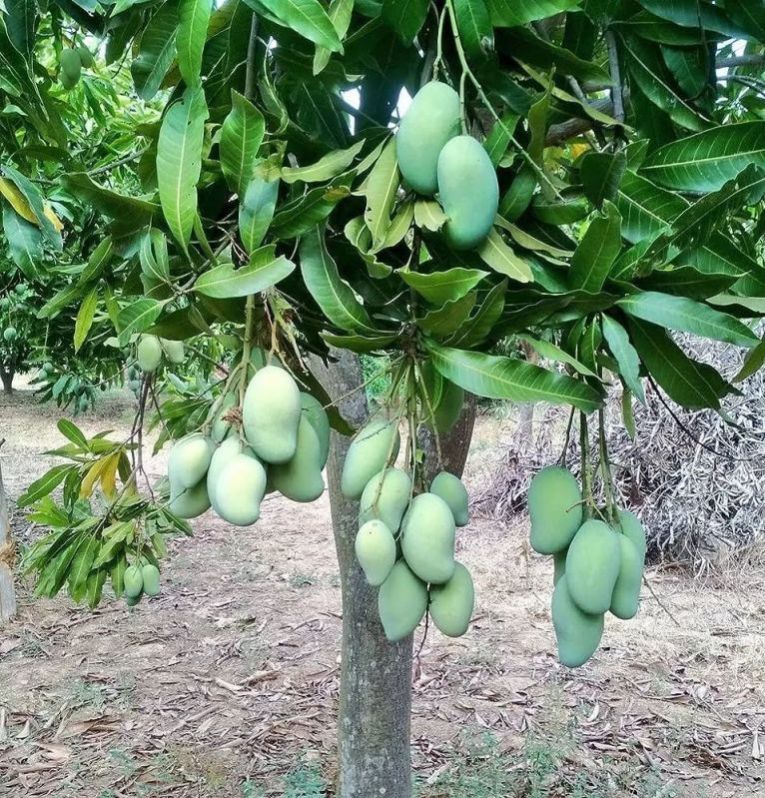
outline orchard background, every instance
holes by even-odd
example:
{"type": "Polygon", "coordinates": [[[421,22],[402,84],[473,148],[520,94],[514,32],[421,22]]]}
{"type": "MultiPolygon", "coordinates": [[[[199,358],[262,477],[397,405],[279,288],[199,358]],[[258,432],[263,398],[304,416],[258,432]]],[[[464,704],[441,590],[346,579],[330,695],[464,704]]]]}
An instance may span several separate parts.
{"type": "MultiPolygon", "coordinates": [[[[0,511],[0,615],[10,615],[14,568],[20,611],[3,629],[0,786],[34,795],[517,795],[746,795],[761,792],[763,744],[761,528],[756,518],[699,582],[685,561],[657,557],[673,526],[647,529],[653,565],[638,618],[627,625],[609,618],[600,651],[581,671],[567,672],[558,664],[550,620],[551,568],[529,550],[522,489],[509,525],[487,514],[485,497],[503,493],[508,457],[538,446],[523,403],[540,402],[548,441],[535,465],[567,463],[580,478],[586,514],[613,521],[619,508],[647,515],[669,497],[647,492],[609,453],[614,424],[640,444],[643,406],[671,418],[668,434],[719,454],[721,471],[755,455],[698,438],[700,420],[720,415],[728,442],[747,429],[739,397],[765,360],[758,333],[765,289],[762,243],[765,187],[764,9],[761,0],[655,2],[316,0],[134,2],[6,0],[0,10],[0,200],[3,224],[0,283],[3,466],[13,531],[0,511]],[[376,596],[354,559],[358,506],[338,489],[350,435],[380,413],[400,421],[405,443],[400,462],[420,493],[440,469],[461,475],[483,509],[457,537],[457,554],[473,572],[479,601],[467,636],[449,641],[430,625],[392,645],[380,627],[376,596]],[[168,505],[165,444],[213,425],[225,392],[242,398],[253,371],[277,362],[326,408],[334,429],[323,498],[303,506],[269,494],[257,525],[237,530],[210,514],[185,522],[168,505]],[[462,175],[459,158],[438,169],[438,185],[420,195],[398,155],[399,124],[432,79],[451,87],[456,126],[482,167],[462,175]],[[127,567],[142,561],[162,566],[161,595],[129,609],[121,600],[127,567]],[[150,367],[141,349],[153,334],[167,342],[150,367]]],[[[436,156],[427,115],[408,134],[420,160],[436,156]]],[[[226,421],[238,428],[237,401],[226,421]]]]}

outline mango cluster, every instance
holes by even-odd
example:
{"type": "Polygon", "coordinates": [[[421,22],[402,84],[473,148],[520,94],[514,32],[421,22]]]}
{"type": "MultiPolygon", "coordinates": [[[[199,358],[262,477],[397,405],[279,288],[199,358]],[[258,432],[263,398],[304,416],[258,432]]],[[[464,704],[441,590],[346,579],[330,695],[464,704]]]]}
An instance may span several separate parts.
{"type": "Polygon", "coordinates": [[[210,434],[194,433],[179,440],[170,451],[168,466],[171,511],[183,518],[196,517],[211,507],[226,522],[239,526],[249,526],[259,520],[261,501],[267,493],[277,491],[296,502],[312,502],[324,492],[323,470],[328,456],[330,427],[326,412],[313,396],[301,392],[293,377],[284,369],[274,365],[267,365],[257,371],[248,384],[240,409],[236,392],[228,393],[214,410],[210,423],[210,434]]]}
{"type": "Polygon", "coordinates": [[[347,498],[359,500],[359,528],[355,542],[356,556],[369,584],[378,587],[378,612],[386,637],[397,642],[412,633],[428,611],[437,628],[446,635],[456,637],[467,631],[474,607],[474,590],[472,578],[466,567],[455,560],[455,527],[468,523],[468,494],[461,480],[453,474],[443,471],[434,478],[428,491],[414,496],[412,478],[405,470],[391,466],[398,454],[400,439],[397,424],[384,418],[372,421],[360,431],[350,445],[343,468],[341,490],[347,498]]]}
{"type": "Polygon", "coordinates": [[[179,364],[183,362],[185,357],[184,345],[182,341],[171,340],[148,334],[142,334],[138,340],[136,347],[136,362],[141,371],[145,373],[152,373],[157,370],[165,358],[172,364],[179,364]]]}
{"type": "Polygon", "coordinates": [[[61,52],[59,66],[60,64],[59,78],[62,85],[66,90],[71,90],[79,82],[83,66],[87,68],[92,66],[94,62],[92,54],[88,48],[84,46],[67,48],[61,52]]]}
{"type": "Polygon", "coordinates": [[[160,572],[156,565],[149,563],[142,564],[135,564],[128,566],[125,570],[123,578],[124,593],[128,606],[134,606],[139,603],[144,594],[151,597],[160,594],[160,572]]]}
{"type": "Polygon", "coordinates": [[[401,122],[397,138],[397,154],[400,171],[406,186],[421,195],[432,197],[437,195],[447,217],[444,233],[450,245],[456,250],[467,250],[479,247],[491,230],[498,210],[499,188],[494,167],[484,147],[475,139],[467,135],[460,135],[460,100],[458,95],[449,85],[433,80],[418,91],[401,122]]]}
{"type": "Polygon", "coordinates": [[[540,471],[532,480],[528,496],[528,504],[531,522],[531,546],[537,553],[552,555],[554,562],[554,590],[552,598],[552,616],[561,664],[574,668],[584,664],[598,648],[603,633],[605,612],[609,612],[621,619],[631,619],[637,614],[646,552],[646,536],[640,522],[630,511],[618,511],[618,522],[613,527],[601,520],[584,519],[582,495],[578,483],[570,471],[560,467],[548,467],[540,471]]]}

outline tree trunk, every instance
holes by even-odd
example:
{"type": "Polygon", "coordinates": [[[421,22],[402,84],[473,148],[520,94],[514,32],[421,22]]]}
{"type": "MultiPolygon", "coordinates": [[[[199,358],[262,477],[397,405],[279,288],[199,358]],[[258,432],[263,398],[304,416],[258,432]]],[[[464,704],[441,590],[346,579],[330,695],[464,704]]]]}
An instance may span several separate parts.
{"type": "MultiPolygon", "coordinates": [[[[385,638],[377,612],[377,589],[368,585],[355,558],[354,545],[357,528],[358,502],[346,500],[340,490],[340,477],[350,439],[332,432],[333,442],[327,468],[333,526],[341,579],[343,626],[340,699],[338,733],[339,763],[339,798],[412,798],[411,743],[411,686],[413,637],[392,644],[385,638]]],[[[332,398],[346,396],[337,403],[339,411],[354,427],[363,424],[368,413],[359,358],[350,352],[334,352],[338,360],[329,370],[319,369],[332,398]]],[[[472,431],[475,407],[471,402],[471,408],[458,423],[443,448],[455,473],[461,473],[472,431]]]]}
{"type": "MultiPolygon", "coordinates": [[[[16,614],[16,605],[13,570],[15,549],[12,541],[7,500],[2,477],[2,468],[0,462],[0,627],[16,614]]],[[[1,446],[4,441],[0,441],[1,446]]]]}
{"type": "Polygon", "coordinates": [[[2,381],[3,389],[6,394],[12,394],[12,385],[15,374],[14,368],[12,368],[6,371],[5,368],[0,367],[0,381],[2,381]]]}

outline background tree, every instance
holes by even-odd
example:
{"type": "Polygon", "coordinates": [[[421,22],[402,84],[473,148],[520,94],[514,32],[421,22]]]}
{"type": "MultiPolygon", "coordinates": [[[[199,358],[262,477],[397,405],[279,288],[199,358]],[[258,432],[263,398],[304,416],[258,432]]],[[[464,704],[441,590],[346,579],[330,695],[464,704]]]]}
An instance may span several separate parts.
{"type": "MultiPolygon", "coordinates": [[[[410,431],[410,464],[424,485],[427,469],[453,455],[460,471],[469,440],[470,414],[451,432],[438,420],[465,392],[498,399],[563,403],[579,412],[586,508],[597,513],[593,465],[598,465],[610,514],[615,511],[600,407],[610,390],[621,389],[626,426],[647,377],[678,405],[718,409],[733,387],[712,365],[691,359],[671,337],[678,330],[750,349],[741,377],[760,366],[765,348],[743,320],[761,314],[765,274],[760,257],[765,158],[762,87],[763,25],[758,2],[634,2],[459,0],[412,2],[230,0],[215,8],[203,0],[87,6],[60,0],[45,9],[8,2],[0,24],[1,90],[22,124],[2,129],[7,162],[1,173],[22,194],[29,220],[4,198],[5,231],[12,251],[29,238],[57,246],[45,213],[46,202],[66,205],[88,264],[49,300],[42,314],[71,308],[87,338],[107,324],[125,350],[144,332],[182,341],[219,339],[224,367],[248,374],[251,350],[257,345],[285,363],[323,402],[328,396],[305,363],[311,353],[328,365],[324,383],[347,420],[332,416],[343,433],[364,419],[359,365],[351,353],[382,355],[391,379],[388,402],[410,431]],[[448,220],[438,200],[417,196],[401,183],[393,134],[410,97],[434,77],[459,91],[463,129],[482,142],[498,174],[499,214],[487,239],[476,249],[454,250],[442,232],[448,220]],[[95,167],[90,150],[71,139],[74,122],[104,135],[111,154],[95,167]],[[102,73],[113,82],[111,122],[92,95],[102,73]],[[98,54],[91,72],[69,52],[85,41],[98,54]],[[598,412],[598,451],[590,452],[587,415],[598,412]],[[490,354],[509,335],[524,343],[509,356],[490,354]],[[546,368],[523,358],[527,350],[556,365],[546,368]],[[98,253],[105,233],[110,244],[108,267],[98,253]]],[[[97,603],[107,578],[119,596],[127,563],[135,556],[162,557],[164,534],[183,527],[145,485],[139,447],[146,411],[161,399],[152,376],[143,380],[133,441],[86,440],[76,427],[62,424],[69,463],[48,471],[19,501],[54,530],[29,556],[43,594],[68,586],[73,597],[97,603]],[[62,482],[63,500],[48,496],[62,482]]],[[[408,745],[411,638],[390,646],[375,616],[373,596],[348,552],[357,509],[337,496],[336,483],[344,446],[337,439],[328,471],[345,606],[340,738],[340,794],[407,796],[411,791],[408,745]]],[[[203,426],[220,387],[173,400],[157,412],[172,438],[203,426]]]]}

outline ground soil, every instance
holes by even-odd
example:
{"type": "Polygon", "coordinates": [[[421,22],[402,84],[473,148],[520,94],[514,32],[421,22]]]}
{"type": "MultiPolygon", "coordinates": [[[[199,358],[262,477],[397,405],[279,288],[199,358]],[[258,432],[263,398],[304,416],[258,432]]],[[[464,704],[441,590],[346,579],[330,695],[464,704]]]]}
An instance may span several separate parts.
{"type": "MultiPolygon", "coordinates": [[[[326,499],[305,507],[269,498],[259,523],[251,529],[233,529],[209,514],[194,522],[194,538],[175,540],[162,573],[163,594],[132,609],[108,596],[96,612],[74,605],[68,597],[34,600],[29,580],[19,579],[20,614],[0,635],[0,795],[105,798],[124,796],[203,798],[283,794],[281,776],[299,760],[316,763],[330,785],[334,777],[334,734],[341,621],[339,589],[326,499]]],[[[490,735],[508,770],[524,771],[541,750],[557,764],[543,795],[571,795],[583,776],[609,774],[607,795],[740,797],[765,794],[765,611],[762,596],[763,575],[745,570],[701,583],[667,569],[648,573],[658,600],[646,590],[638,619],[625,623],[609,617],[602,649],[587,666],[572,672],[557,664],[550,616],[551,562],[528,552],[524,519],[509,528],[485,520],[473,522],[459,533],[459,558],[473,570],[479,594],[475,619],[467,636],[453,642],[430,629],[414,672],[413,750],[424,795],[446,796],[436,787],[478,738],[490,735]]],[[[41,452],[60,443],[56,407],[38,405],[27,390],[0,399],[0,458],[11,500],[51,464],[41,452]]],[[[485,478],[510,438],[505,421],[481,419],[467,471],[474,481],[485,478]]],[[[130,429],[132,399],[128,393],[109,395],[96,411],[76,419],[86,432],[130,429]]],[[[14,527],[22,543],[36,534],[16,512],[14,527]]],[[[149,471],[159,479],[163,455],[150,460],[149,471]]]]}

